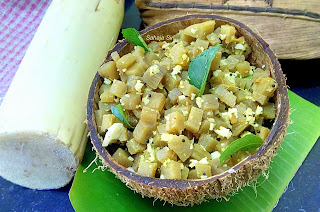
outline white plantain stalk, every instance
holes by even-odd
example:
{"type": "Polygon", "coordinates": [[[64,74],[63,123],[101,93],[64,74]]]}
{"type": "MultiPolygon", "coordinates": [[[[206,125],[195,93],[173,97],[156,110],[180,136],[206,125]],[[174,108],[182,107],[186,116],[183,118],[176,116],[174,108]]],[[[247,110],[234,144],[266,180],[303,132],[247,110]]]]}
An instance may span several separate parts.
{"type": "Polygon", "coordinates": [[[50,189],[62,187],[71,180],[83,156],[87,140],[86,115],[86,104],[89,88],[93,78],[109,49],[114,46],[123,20],[124,0],[53,0],[31,43],[0,108],[0,176],[12,182],[25,187],[36,189],[50,189]]]}

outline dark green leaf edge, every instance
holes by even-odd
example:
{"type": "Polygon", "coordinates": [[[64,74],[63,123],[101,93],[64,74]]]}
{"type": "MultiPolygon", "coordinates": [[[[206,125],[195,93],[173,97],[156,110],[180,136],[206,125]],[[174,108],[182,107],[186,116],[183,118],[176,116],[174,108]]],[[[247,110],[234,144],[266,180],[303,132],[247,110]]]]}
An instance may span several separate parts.
{"type": "Polygon", "coordinates": [[[229,157],[233,154],[239,151],[247,151],[251,152],[260,147],[263,142],[263,140],[259,137],[257,135],[251,134],[247,134],[247,135],[234,141],[224,150],[220,156],[220,162],[219,166],[229,157]]]}
{"type": "Polygon", "coordinates": [[[140,46],[144,48],[146,50],[144,51],[150,52],[151,50],[147,45],[137,30],[133,28],[122,29],[123,38],[124,36],[128,41],[137,46],[140,46]]]}
{"type": "Polygon", "coordinates": [[[132,129],[133,129],[135,128],[131,126],[127,119],[122,106],[121,104],[116,105],[118,106],[113,106],[111,107],[111,111],[113,114],[114,115],[121,121],[126,124],[126,125],[132,129]]]}
{"type": "Polygon", "coordinates": [[[189,80],[190,84],[196,87],[200,90],[198,96],[201,97],[204,92],[205,87],[208,76],[212,61],[215,57],[215,55],[217,51],[221,45],[220,44],[205,50],[202,53],[192,60],[189,66],[188,72],[189,80]],[[202,75],[201,72],[206,72],[202,75]],[[199,79],[199,76],[203,78],[199,79]]]}

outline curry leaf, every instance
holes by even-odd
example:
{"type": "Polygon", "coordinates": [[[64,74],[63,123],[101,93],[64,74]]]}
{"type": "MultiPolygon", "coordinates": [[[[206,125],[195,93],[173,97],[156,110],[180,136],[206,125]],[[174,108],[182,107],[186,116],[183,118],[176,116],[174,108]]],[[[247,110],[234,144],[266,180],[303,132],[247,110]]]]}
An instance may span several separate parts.
{"type": "Polygon", "coordinates": [[[111,110],[113,114],[114,115],[121,121],[127,125],[129,127],[133,129],[135,128],[131,126],[128,121],[126,117],[122,106],[121,105],[121,104],[116,105],[118,106],[113,106],[112,105],[111,110]]]}
{"type": "Polygon", "coordinates": [[[234,141],[224,150],[220,156],[220,165],[229,157],[234,153],[238,152],[239,151],[247,151],[251,152],[260,147],[263,142],[263,141],[260,137],[256,136],[258,135],[250,134],[245,135],[245,136],[234,141]]]}
{"type": "Polygon", "coordinates": [[[200,90],[198,96],[202,96],[204,92],[205,87],[208,75],[211,65],[212,61],[215,57],[215,55],[220,46],[221,45],[217,45],[215,46],[210,48],[203,51],[202,53],[192,60],[189,66],[188,72],[189,80],[190,84],[196,87],[200,90]]]}
{"type": "Polygon", "coordinates": [[[135,45],[143,47],[145,50],[146,51],[150,52],[151,51],[150,49],[145,42],[141,36],[138,31],[133,28],[126,28],[128,29],[123,29],[122,32],[123,35],[127,40],[135,45]]]}

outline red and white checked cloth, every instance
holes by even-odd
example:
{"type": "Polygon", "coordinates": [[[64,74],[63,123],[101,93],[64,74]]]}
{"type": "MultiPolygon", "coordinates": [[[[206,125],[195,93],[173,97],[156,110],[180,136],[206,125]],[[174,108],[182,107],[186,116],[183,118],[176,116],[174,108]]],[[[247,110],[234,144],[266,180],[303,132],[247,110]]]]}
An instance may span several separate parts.
{"type": "Polygon", "coordinates": [[[47,9],[51,2],[51,0],[0,0],[0,105],[20,64],[31,41],[47,9]]]}

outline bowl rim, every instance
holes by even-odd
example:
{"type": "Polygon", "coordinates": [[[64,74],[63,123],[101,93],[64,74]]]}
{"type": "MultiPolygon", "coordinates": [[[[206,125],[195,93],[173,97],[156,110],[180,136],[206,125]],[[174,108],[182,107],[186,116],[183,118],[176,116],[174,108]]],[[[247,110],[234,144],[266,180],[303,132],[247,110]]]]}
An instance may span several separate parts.
{"type": "MultiPolygon", "coordinates": [[[[195,186],[200,186],[216,180],[218,181],[230,174],[234,173],[247,163],[264,155],[271,146],[281,143],[281,137],[285,132],[287,128],[289,120],[289,102],[287,88],[284,76],[279,62],[273,51],[269,47],[269,46],[263,39],[244,24],[230,18],[214,15],[197,15],[189,15],[176,18],[155,24],[138,32],[142,35],[149,31],[170,23],[192,19],[206,19],[226,21],[238,26],[239,27],[244,29],[256,39],[270,59],[274,70],[274,77],[278,85],[277,91],[279,95],[278,104],[277,106],[279,111],[276,117],[270,132],[264,142],[255,154],[249,156],[225,172],[210,177],[205,179],[190,180],[178,179],[164,179],[147,177],[139,175],[135,172],[130,171],[124,167],[119,165],[113,160],[111,156],[102,145],[102,144],[94,124],[94,99],[97,85],[101,77],[98,72],[96,74],[92,82],[88,96],[87,109],[87,122],[90,133],[91,141],[95,149],[107,166],[120,174],[138,183],[150,185],[161,188],[167,188],[186,189],[195,186]]],[[[115,51],[119,51],[129,43],[126,38],[119,41],[108,53],[103,63],[110,61],[111,53],[115,51]]]]}

